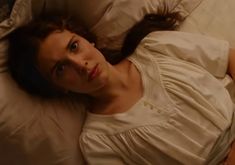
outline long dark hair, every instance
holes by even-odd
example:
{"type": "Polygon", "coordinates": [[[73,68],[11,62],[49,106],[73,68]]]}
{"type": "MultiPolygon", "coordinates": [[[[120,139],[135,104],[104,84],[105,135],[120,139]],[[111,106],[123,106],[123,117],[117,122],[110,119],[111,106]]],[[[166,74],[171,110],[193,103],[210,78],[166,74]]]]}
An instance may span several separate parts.
{"type": "Polygon", "coordinates": [[[57,30],[62,31],[66,29],[79,35],[85,38],[90,42],[96,42],[96,37],[77,21],[69,17],[58,14],[45,14],[18,28],[9,35],[9,46],[8,50],[9,54],[8,59],[8,65],[9,71],[13,78],[18,84],[22,88],[31,94],[44,97],[60,97],[64,96],[64,92],[55,88],[53,84],[44,78],[40,73],[36,67],[37,63],[36,59],[39,49],[40,45],[48,35],[57,30]]]}
{"type": "MultiPolygon", "coordinates": [[[[10,34],[9,39],[9,56],[8,61],[9,71],[13,78],[19,85],[22,88],[31,94],[44,97],[53,97],[64,96],[63,92],[57,89],[48,81],[40,74],[36,67],[37,63],[36,61],[36,57],[38,53],[40,44],[49,34],[56,30],[60,30],[62,31],[66,29],[79,35],[85,38],[90,42],[96,42],[96,37],[85,27],[77,20],[72,19],[69,17],[62,16],[60,15],[44,14],[25,25],[20,27],[10,34]]],[[[156,30],[172,30],[176,28],[177,23],[180,19],[179,13],[175,12],[171,13],[164,9],[161,13],[146,15],[141,21],[131,28],[124,41],[123,46],[121,50],[116,50],[104,49],[100,50],[104,55],[107,61],[108,61],[112,64],[116,64],[131,54],[135,49],[141,40],[149,33],[156,30]]]]}
{"type": "Polygon", "coordinates": [[[116,64],[128,56],[132,54],[140,42],[145,36],[154,31],[173,30],[175,30],[183,19],[180,14],[179,12],[170,12],[165,4],[163,6],[159,11],[157,14],[147,14],[141,21],[136,23],[128,32],[124,40],[121,50],[115,50],[105,49],[101,50],[104,55],[108,61],[112,64],[116,64]]]}

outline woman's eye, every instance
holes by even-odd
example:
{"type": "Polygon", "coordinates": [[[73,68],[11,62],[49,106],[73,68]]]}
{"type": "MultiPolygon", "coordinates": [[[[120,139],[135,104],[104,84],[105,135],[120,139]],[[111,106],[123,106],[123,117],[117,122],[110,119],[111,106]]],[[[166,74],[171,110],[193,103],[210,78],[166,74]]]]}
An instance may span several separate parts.
{"type": "Polygon", "coordinates": [[[78,48],[78,42],[77,41],[73,42],[70,46],[70,51],[75,52],[78,48]]]}
{"type": "Polygon", "coordinates": [[[56,75],[57,77],[61,77],[62,76],[65,69],[65,64],[59,64],[56,68],[56,75]]]}

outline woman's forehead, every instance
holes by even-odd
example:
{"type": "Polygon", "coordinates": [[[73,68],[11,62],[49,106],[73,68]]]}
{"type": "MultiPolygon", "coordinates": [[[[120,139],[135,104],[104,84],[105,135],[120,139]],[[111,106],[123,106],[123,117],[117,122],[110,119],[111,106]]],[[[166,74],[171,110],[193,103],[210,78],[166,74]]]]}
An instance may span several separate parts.
{"type": "Polygon", "coordinates": [[[56,52],[60,50],[66,49],[66,47],[69,41],[73,35],[74,34],[66,30],[63,31],[55,31],[52,33],[42,41],[40,47],[40,51],[44,52],[48,52],[53,53],[54,51],[56,52]]]}

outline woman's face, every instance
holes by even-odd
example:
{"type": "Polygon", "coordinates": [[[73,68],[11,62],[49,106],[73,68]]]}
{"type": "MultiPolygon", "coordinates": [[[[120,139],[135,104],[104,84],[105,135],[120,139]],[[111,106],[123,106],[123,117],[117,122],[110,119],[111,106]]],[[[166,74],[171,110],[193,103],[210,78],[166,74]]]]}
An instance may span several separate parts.
{"type": "Polygon", "coordinates": [[[41,43],[37,60],[38,68],[42,75],[53,84],[58,88],[64,91],[71,91],[79,93],[91,94],[105,86],[107,82],[109,73],[109,65],[106,61],[103,55],[96,49],[92,43],[90,43],[85,39],[69,31],[66,30],[62,31],[56,31],[51,34],[41,43]]]}

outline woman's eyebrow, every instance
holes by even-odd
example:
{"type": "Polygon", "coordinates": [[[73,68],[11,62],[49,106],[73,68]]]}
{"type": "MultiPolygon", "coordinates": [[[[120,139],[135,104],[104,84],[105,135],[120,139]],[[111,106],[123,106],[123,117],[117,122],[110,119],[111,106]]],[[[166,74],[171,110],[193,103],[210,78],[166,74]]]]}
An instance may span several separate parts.
{"type": "Polygon", "coordinates": [[[66,50],[69,50],[72,44],[74,39],[76,36],[74,34],[69,41],[66,47],[66,50]]]}
{"type": "MultiPolygon", "coordinates": [[[[74,34],[70,39],[66,47],[66,50],[69,50],[72,44],[75,37],[76,37],[74,34]]],[[[58,60],[53,66],[50,71],[51,74],[51,76],[56,68],[60,63],[58,60]]]]}

